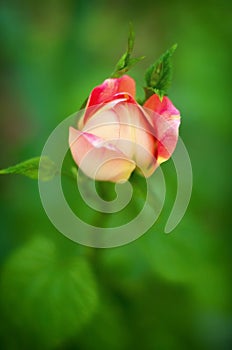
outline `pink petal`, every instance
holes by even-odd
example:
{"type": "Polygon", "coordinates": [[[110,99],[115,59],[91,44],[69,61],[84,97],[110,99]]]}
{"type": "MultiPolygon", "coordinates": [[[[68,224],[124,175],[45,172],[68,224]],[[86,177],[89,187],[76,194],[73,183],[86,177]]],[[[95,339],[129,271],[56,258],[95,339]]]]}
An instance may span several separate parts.
{"type": "Polygon", "coordinates": [[[113,144],[131,159],[135,160],[136,164],[141,170],[146,177],[150,176],[154,170],[156,161],[155,157],[156,147],[156,140],[154,136],[154,132],[152,127],[147,120],[143,110],[138,104],[125,103],[121,102],[116,105],[114,109],[118,117],[120,128],[120,134],[118,139],[114,141],[114,140],[111,141],[113,144]]]}
{"type": "Polygon", "coordinates": [[[135,84],[134,80],[130,77],[126,75],[122,76],[124,77],[118,78],[106,79],[102,84],[94,88],[91,93],[89,99],[87,103],[87,108],[101,103],[108,102],[112,100],[114,95],[118,93],[126,93],[132,96],[133,97],[135,97],[135,84]]]}
{"type": "Polygon", "coordinates": [[[84,133],[71,127],[69,133],[69,141],[71,152],[75,162],[86,175],[96,180],[119,182],[126,181],[130,176],[135,167],[135,163],[127,158],[127,157],[114,146],[100,138],[94,135],[88,133],[84,133]]]}
{"type": "Polygon", "coordinates": [[[80,123],[80,126],[83,126],[90,117],[97,112],[98,109],[102,107],[102,104],[104,104],[114,100],[120,100],[118,99],[129,100],[131,96],[134,101],[135,94],[135,82],[130,76],[125,75],[120,78],[107,79],[100,85],[94,88],[91,93],[88,100],[86,107],[86,111],[80,123]]]}
{"type": "Polygon", "coordinates": [[[173,116],[168,120],[166,119],[162,116],[156,116],[155,125],[156,123],[155,132],[156,136],[157,134],[157,155],[156,155],[158,163],[160,164],[165,161],[169,159],[174,151],[178,140],[178,136],[179,132],[178,133],[180,122],[180,118],[173,116]]]}
{"type": "Polygon", "coordinates": [[[93,134],[109,142],[126,155],[129,159],[133,159],[144,174],[147,177],[151,175],[156,162],[155,156],[156,146],[156,140],[154,137],[153,127],[149,123],[146,118],[144,111],[137,103],[129,103],[124,101],[120,101],[113,106],[112,102],[105,104],[105,107],[101,109],[87,121],[82,131],[93,134]]]}
{"type": "Polygon", "coordinates": [[[155,136],[157,140],[157,152],[156,156],[159,164],[165,161],[170,158],[175,149],[178,139],[178,133],[180,122],[180,114],[178,110],[174,106],[170,100],[165,96],[161,102],[160,99],[157,95],[153,95],[146,101],[147,102],[143,105],[151,110],[147,111],[153,123],[155,136]]]}
{"type": "Polygon", "coordinates": [[[118,79],[119,86],[118,84],[118,93],[127,93],[133,97],[134,98],[135,98],[136,90],[135,82],[134,79],[133,79],[127,75],[125,75],[118,79]]]}
{"type": "Polygon", "coordinates": [[[111,139],[117,139],[119,138],[120,128],[118,117],[113,108],[111,108],[111,103],[107,103],[107,104],[90,118],[87,121],[82,129],[83,132],[90,133],[103,139],[109,141],[111,141],[111,139]]]}
{"type": "Polygon", "coordinates": [[[174,106],[167,96],[164,96],[161,101],[158,95],[157,94],[153,94],[144,104],[144,108],[145,107],[161,115],[166,114],[166,113],[169,115],[180,115],[180,113],[174,106]]]}
{"type": "MultiPolygon", "coordinates": [[[[113,100],[104,104],[104,105],[97,106],[93,114],[91,110],[89,115],[86,119],[84,125],[78,125],[81,130],[85,132],[91,133],[104,139],[109,140],[119,138],[120,130],[119,131],[121,120],[122,122],[124,113],[118,113],[116,107],[118,105],[122,105],[129,106],[133,104],[136,105],[135,109],[139,110],[141,108],[131,96],[123,93],[119,93],[113,96],[113,100]]],[[[132,111],[131,120],[135,119],[132,111]]],[[[90,107],[86,112],[89,112],[90,107]]],[[[129,121],[126,118],[125,122],[129,121]]]]}

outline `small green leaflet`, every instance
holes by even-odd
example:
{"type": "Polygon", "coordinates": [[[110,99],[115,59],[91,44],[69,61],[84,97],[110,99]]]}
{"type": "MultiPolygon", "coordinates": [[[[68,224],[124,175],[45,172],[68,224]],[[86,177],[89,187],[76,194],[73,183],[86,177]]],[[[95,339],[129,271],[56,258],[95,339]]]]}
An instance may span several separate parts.
{"type": "Polygon", "coordinates": [[[43,157],[36,157],[25,161],[13,166],[0,170],[0,174],[18,174],[26,176],[32,179],[38,179],[38,174],[41,181],[48,181],[52,179],[57,173],[57,169],[55,163],[47,157],[45,156],[43,157]]]}
{"type": "Polygon", "coordinates": [[[143,60],[145,56],[140,57],[136,58],[131,58],[131,55],[133,51],[135,38],[135,34],[133,28],[133,27],[130,23],[130,28],[128,40],[128,45],[127,50],[122,56],[117,63],[114,71],[111,75],[111,78],[118,78],[122,76],[124,74],[136,64],[142,60],[143,60]]]}
{"type": "Polygon", "coordinates": [[[146,98],[150,97],[153,93],[158,93],[160,97],[162,97],[167,94],[167,91],[171,83],[172,75],[172,69],[171,58],[177,47],[177,44],[174,44],[171,48],[164,53],[156,62],[149,67],[145,74],[145,78],[147,86],[145,88],[146,98]]]}

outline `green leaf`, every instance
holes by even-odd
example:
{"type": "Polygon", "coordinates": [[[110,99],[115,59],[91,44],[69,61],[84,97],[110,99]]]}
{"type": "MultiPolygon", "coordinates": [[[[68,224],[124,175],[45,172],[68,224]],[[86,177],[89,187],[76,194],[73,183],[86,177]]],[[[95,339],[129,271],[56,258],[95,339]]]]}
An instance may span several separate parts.
{"type": "Polygon", "coordinates": [[[114,71],[111,75],[111,78],[118,78],[122,76],[124,74],[136,64],[142,60],[143,60],[145,56],[140,57],[136,58],[131,58],[131,55],[133,51],[135,38],[135,35],[132,24],[130,24],[130,28],[128,40],[128,45],[127,50],[122,56],[117,63],[114,71]]]}
{"type": "Polygon", "coordinates": [[[21,337],[28,340],[28,348],[34,348],[33,344],[35,343],[36,349],[50,349],[61,345],[72,336],[76,335],[91,318],[94,313],[98,303],[98,296],[95,279],[89,265],[84,259],[56,246],[52,240],[42,236],[36,236],[12,254],[7,260],[3,269],[1,281],[1,299],[3,312],[3,316],[9,323],[14,334],[19,334],[19,339],[21,337]]]}
{"type": "Polygon", "coordinates": [[[55,163],[47,157],[43,156],[44,157],[35,157],[5,169],[0,170],[0,174],[17,174],[24,175],[32,179],[38,179],[38,170],[40,170],[40,180],[44,181],[48,181],[52,179],[57,173],[57,169],[55,163]]]}
{"type": "Polygon", "coordinates": [[[158,93],[160,97],[167,94],[167,91],[171,83],[172,75],[172,69],[171,58],[177,47],[177,43],[168,50],[153,64],[149,67],[145,74],[145,78],[147,86],[145,88],[146,98],[150,97],[153,93],[158,93]]]}

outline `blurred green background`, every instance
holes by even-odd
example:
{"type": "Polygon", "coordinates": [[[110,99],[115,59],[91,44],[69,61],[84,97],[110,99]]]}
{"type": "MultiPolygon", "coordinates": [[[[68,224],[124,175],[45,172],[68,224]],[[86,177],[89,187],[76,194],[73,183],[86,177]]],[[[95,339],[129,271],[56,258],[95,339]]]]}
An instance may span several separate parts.
{"type": "Polygon", "coordinates": [[[162,53],[174,43],[178,42],[178,48],[173,58],[175,76],[168,95],[181,111],[182,121],[180,134],[187,148],[192,162],[194,182],[192,198],[187,212],[179,226],[168,236],[163,233],[164,225],[173,202],[176,184],[170,177],[175,176],[170,162],[162,166],[167,179],[168,194],[165,209],[158,223],[145,236],[126,246],[98,251],[75,244],[64,237],[52,226],[41,205],[36,181],[18,176],[1,176],[1,238],[0,251],[1,269],[0,336],[2,349],[82,349],[143,349],[147,350],[192,349],[232,349],[231,279],[231,234],[230,230],[231,168],[229,160],[231,153],[231,56],[231,6],[229,1],[115,1],[71,1],[10,1],[1,2],[1,160],[0,167],[3,168],[40,154],[47,137],[57,124],[78,109],[93,87],[101,83],[112,72],[116,62],[126,48],[129,21],[133,22],[136,33],[135,56],[146,55],[146,59],[129,73],[137,82],[139,97],[143,95],[144,71],[162,53]]]}

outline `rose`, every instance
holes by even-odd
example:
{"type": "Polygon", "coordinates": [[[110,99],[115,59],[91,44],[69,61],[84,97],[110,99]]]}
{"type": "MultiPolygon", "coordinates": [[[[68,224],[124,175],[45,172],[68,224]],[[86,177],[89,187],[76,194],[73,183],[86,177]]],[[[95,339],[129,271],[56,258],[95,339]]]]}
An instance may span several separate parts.
{"type": "Polygon", "coordinates": [[[167,160],[172,154],[176,146],[180,121],[180,113],[173,105],[171,101],[165,96],[161,99],[157,94],[153,94],[145,103],[143,107],[138,104],[135,100],[135,81],[130,77],[125,75],[120,78],[107,79],[100,85],[94,88],[89,96],[85,111],[78,124],[78,129],[70,128],[69,135],[69,142],[72,155],[74,160],[83,172],[88,176],[94,179],[99,180],[115,182],[121,182],[127,180],[135,169],[138,169],[145,177],[149,177],[161,163],[167,160]]]}

